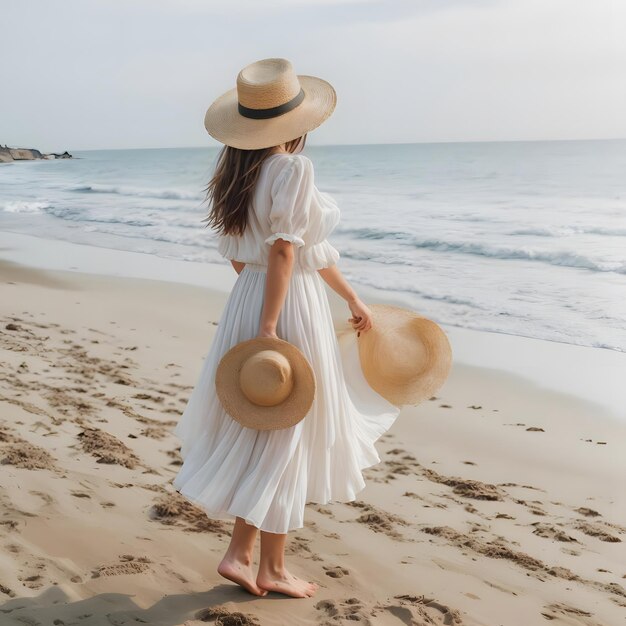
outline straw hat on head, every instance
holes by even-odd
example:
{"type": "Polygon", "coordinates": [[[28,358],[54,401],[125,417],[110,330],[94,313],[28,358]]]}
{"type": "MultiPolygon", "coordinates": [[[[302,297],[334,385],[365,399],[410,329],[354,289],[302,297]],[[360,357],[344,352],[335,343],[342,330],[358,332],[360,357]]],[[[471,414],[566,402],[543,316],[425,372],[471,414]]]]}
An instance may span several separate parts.
{"type": "Polygon", "coordinates": [[[260,337],[238,343],[224,354],[217,367],[215,381],[217,394],[226,412],[235,420],[244,426],[260,430],[271,430],[291,427],[304,418],[310,409],[315,395],[316,385],[313,369],[302,352],[294,345],[282,339],[270,337],[260,337]]]}
{"type": "Polygon", "coordinates": [[[383,397],[396,406],[417,404],[433,395],[443,384],[447,378],[451,367],[452,355],[450,344],[444,331],[434,322],[410,310],[391,305],[381,304],[369,305],[372,315],[372,328],[358,335],[358,347],[360,364],[368,384],[383,397]]]}
{"type": "Polygon", "coordinates": [[[205,115],[205,127],[209,134],[223,144],[241,149],[259,149],[275,146],[297,138],[318,127],[331,115],[336,105],[336,91],[326,80],[313,76],[296,74],[289,60],[281,58],[267,58],[255,62],[243,68],[237,76],[236,87],[224,93],[211,104],[205,115]]]}

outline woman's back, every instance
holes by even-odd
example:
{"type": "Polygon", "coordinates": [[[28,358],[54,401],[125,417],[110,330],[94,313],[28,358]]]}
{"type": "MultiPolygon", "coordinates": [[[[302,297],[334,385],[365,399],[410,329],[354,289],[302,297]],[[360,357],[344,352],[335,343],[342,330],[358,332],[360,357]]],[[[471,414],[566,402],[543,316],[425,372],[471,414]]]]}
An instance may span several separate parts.
{"type": "Polygon", "coordinates": [[[336,263],[340,254],[326,239],[340,221],[340,209],[330,195],[319,191],[315,185],[313,162],[304,154],[277,153],[270,156],[262,163],[248,215],[248,223],[243,236],[223,235],[218,236],[218,252],[227,259],[257,265],[267,266],[270,247],[278,237],[294,243],[295,253],[294,264],[303,269],[318,270],[336,263]]]}

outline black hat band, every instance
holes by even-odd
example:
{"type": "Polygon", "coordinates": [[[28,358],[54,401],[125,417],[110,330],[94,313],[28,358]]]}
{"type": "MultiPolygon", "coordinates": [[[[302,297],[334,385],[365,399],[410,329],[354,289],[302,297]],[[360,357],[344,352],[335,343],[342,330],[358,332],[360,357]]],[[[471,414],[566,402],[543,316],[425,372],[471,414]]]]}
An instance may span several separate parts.
{"type": "Polygon", "coordinates": [[[238,103],[238,109],[240,114],[245,117],[253,119],[268,119],[282,115],[294,109],[304,100],[305,94],[302,88],[301,88],[299,93],[291,100],[278,106],[266,109],[256,109],[246,107],[240,103],[238,103]]]}

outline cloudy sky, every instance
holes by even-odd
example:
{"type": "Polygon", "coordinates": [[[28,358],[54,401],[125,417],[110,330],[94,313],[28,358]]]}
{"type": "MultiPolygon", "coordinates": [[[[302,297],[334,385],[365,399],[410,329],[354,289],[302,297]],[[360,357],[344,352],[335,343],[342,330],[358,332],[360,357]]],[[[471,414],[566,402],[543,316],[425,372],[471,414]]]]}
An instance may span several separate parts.
{"type": "Polygon", "coordinates": [[[626,137],[626,1],[618,0],[219,0],[1,0],[2,50],[0,70],[0,143],[48,150],[219,145],[203,129],[203,113],[214,98],[234,86],[240,68],[263,57],[289,58],[298,73],[317,75],[331,82],[339,95],[334,116],[309,135],[309,144],[338,144],[600,138],[626,137]]]}

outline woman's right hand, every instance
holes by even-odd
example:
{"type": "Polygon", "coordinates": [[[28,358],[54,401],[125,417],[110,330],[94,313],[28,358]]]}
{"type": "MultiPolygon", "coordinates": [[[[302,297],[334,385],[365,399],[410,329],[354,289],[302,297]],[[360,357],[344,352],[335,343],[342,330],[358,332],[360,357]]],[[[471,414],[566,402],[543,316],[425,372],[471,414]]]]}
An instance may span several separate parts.
{"type": "Polygon", "coordinates": [[[278,338],[276,334],[276,333],[275,329],[259,329],[259,331],[257,335],[257,338],[263,337],[278,338]]]}

